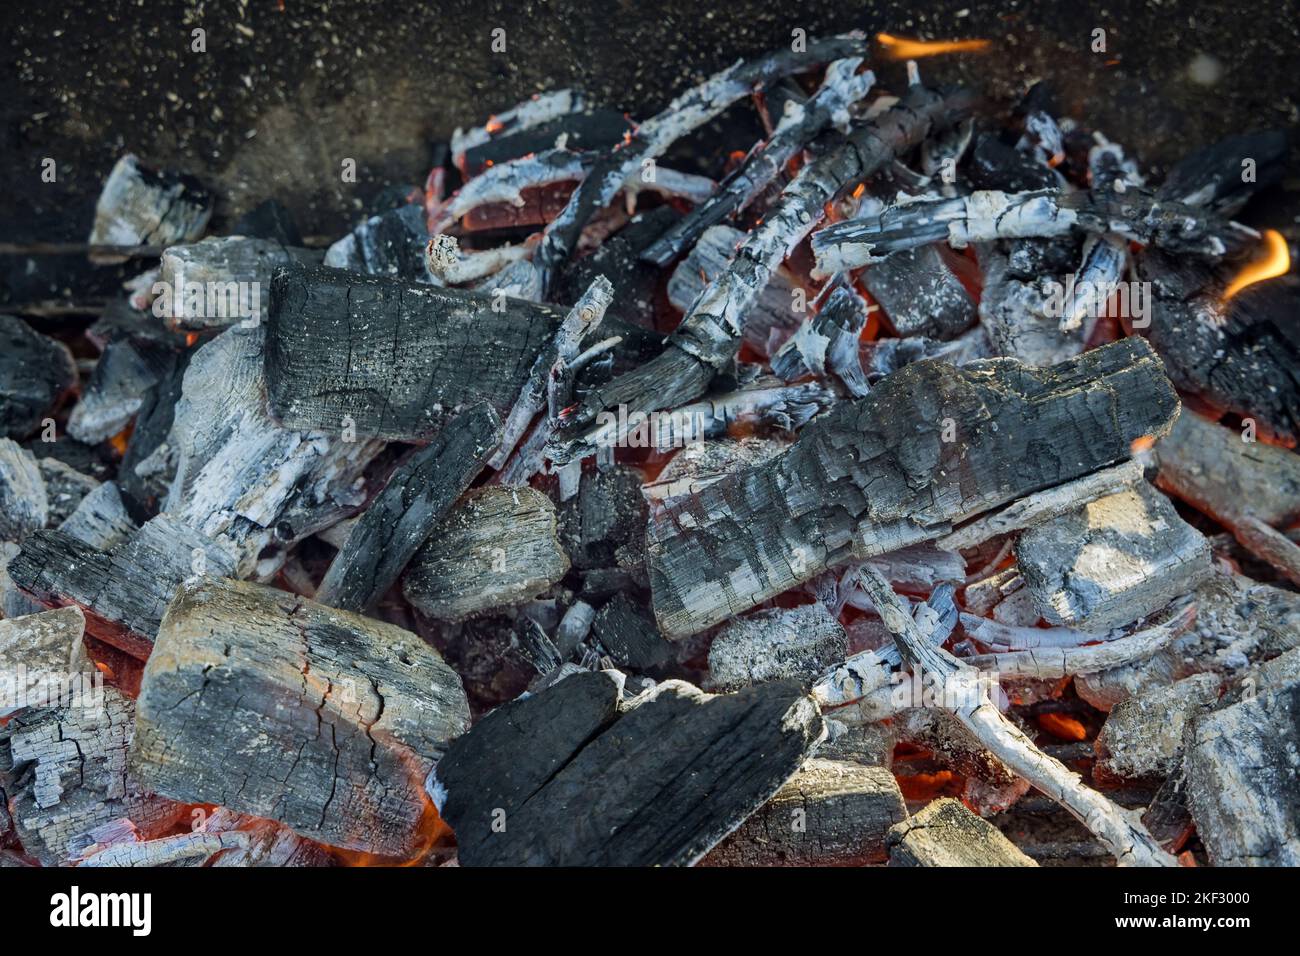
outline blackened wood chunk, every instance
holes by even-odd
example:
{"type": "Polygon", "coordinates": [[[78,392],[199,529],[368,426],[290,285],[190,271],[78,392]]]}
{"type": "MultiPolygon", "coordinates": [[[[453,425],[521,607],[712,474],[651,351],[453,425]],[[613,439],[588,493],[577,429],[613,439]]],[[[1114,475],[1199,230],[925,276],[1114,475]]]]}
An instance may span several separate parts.
{"type": "Polygon", "coordinates": [[[917,362],[889,376],[867,397],[837,406],[803,429],[792,448],[774,460],[727,477],[653,514],[646,537],[655,612],[662,631],[671,638],[695,633],[852,558],[866,558],[941,535],[953,522],[1129,458],[1134,440],[1168,432],[1179,402],[1150,347],[1140,340],[1126,339],[1044,370],[1005,359],[978,361],[959,368],[932,361],[917,362]]]}
{"type": "Polygon", "coordinates": [[[1242,206],[1255,193],[1280,181],[1284,172],[1287,149],[1287,134],[1281,130],[1267,130],[1228,136],[1208,146],[1187,155],[1171,168],[1160,188],[1159,196],[1190,205],[1206,206],[1222,214],[1230,215],[1242,206]],[[1243,175],[1243,162],[1250,159],[1254,175],[1248,182],[1243,175]]]}
{"type": "Polygon", "coordinates": [[[673,647],[660,633],[652,616],[623,592],[616,595],[597,612],[592,625],[592,632],[613,661],[620,666],[639,672],[660,668],[670,661],[675,653],[673,647]]]}
{"type": "Polygon", "coordinates": [[[144,396],[127,444],[117,476],[118,485],[133,513],[142,519],[157,513],[169,490],[176,473],[177,449],[168,442],[174,419],[176,407],[183,394],[184,376],[193,352],[179,353],[169,371],[144,396]]]}
{"type": "Polygon", "coordinates": [[[555,300],[559,302],[575,302],[598,276],[607,276],[614,285],[614,295],[606,314],[606,318],[618,318],[632,325],[652,325],[655,309],[655,297],[661,271],[656,267],[639,260],[640,253],[681,216],[672,207],[665,205],[634,216],[623,229],[605,241],[590,255],[571,262],[560,275],[555,300]]]}
{"type": "Polygon", "coordinates": [[[629,127],[627,115],[609,108],[586,107],[532,126],[523,127],[469,147],[463,153],[463,171],[473,174],[483,169],[489,163],[497,164],[553,148],[558,137],[564,136],[567,148],[581,150],[602,150],[611,148],[622,140],[629,127]]]}
{"type": "Polygon", "coordinates": [[[1220,680],[1215,674],[1198,674],[1164,687],[1156,687],[1119,703],[1111,710],[1095,744],[1098,760],[1095,770],[1112,777],[1129,780],[1157,779],[1170,775],[1182,742],[1183,730],[1189,720],[1210,709],[1218,702],[1220,680]]]}
{"type": "Polygon", "coordinates": [[[445,516],[413,558],[403,582],[403,594],[420,611],[438,620],[458,621],[488,610],[519,604],[534,597],[559,580],[569,568],[569,561],[557,538],[555,508],[541,491],[528,487],[488,486],[472,491],[445,516]]]}
{"type": "Polygon", "coordinates": [[[48,705],[59,700],[69,688],[73,690],[79,675],[93,673],[86,657],[83,639],[85,623],[82,613],[74,607],[0,620],[0,719],[26,707],[48,705]]]}
{"type": "Polygon", "coordinates": [[[251,583],[217,579],[180,593],[169,608],[142,680],[130,766],[156,791],[186,801],[218,804],[239,812],[279,820],[305,837],[398,859],[417,855],[434,810],[424,790],[424,780],[451,740],[468,727],[469,710],[459,679],[423,641],[405,630],[251,583]]]}
{"type": "Polygon", "coordinates": [[[48,526],[57,526],[66,520],[79,506],[85,497],[101,485],[99,479],[82,473],[55,457],[38,458],[37,464],[45,486],[48,509],[48,526]]]}
{"type": "Polygon", "coordinates": [[[1035,862],[1023,853],[996,828],[971,812],[959,801],[948,797],[931,802],[917,814],[893,827],[888,836],[890,852],[890,865],[910,867],[952,866],[965,867],[1010,866],[1015,867],[1038,866],[1035,862]]]}
{"type": "MultiPolygon", "coordinates": [[[[134,155],[127,154],[115,164],[98,199],[94,223],[89,241],[91,245],[150,246],[165,246],[198,239],[206,227],[213,208],[213,196],[193,177],[168,171],[159,171],[143,166],[134,155]]],[[[109,253],[102,253],[91,257],[95,262],[110,263],[123,261],[125,257],[109,253]]]]}
{"type": "Polygon", "coordinates": [[[46,486],[37,460],[31,452],[7,438],[0,438],[0,542],[20,542],[32,532],[45,526],[50,516],[46,486]]]}
{"type": "Polygon", "coordinates": [[[121,495],[115,482],[109,481],[99,485],[82,499],[73,513],[57,527],[59,531],[101,550],[110,550],[122,543],[138,529],[127,511],[121,495]]]}
{"type": "Polygon", "coordinates": [[[643,539],[648,511],[641,489],[641,475],[633,468],[616,466],[612,468],[582,473],[578,495],[564,503],[560,510],[560,528],[561,538],[576,567],[583,570],[613,566],[616,562],[615,553],[624,545],[643,539]]]}
{"type": "Polygon", "coordinates": [[[500,418],[489,406],[478,403],[453,419],[430,444],[418,450],[397,468],[382,491],[373,500],[352,529],[321,584],[317,597],[321,602],[349,610],[363,611],[371,608],[396,581],[407,563],[481,470],[500,437],[500,418]]]}
{"type": "Polygon", "coordinates": [[[163,515],[151,520],[117,547],[104,552],[61,531],[39,531],[29,537],[9,564],[9,575],[15,584],[47,606],[79,605],[86,614],[89,634],[143,659],[148,656],[164,611],[181,581],[204,574],[224,575],[233,572],[233,560],[203,536],[163,515]]]}
{"type": "Polygon", "coordinates": [[[1059,179],[1052,170],[1037,160],[1031,153],[1019,151],[993,133],[983,133],[978,136],[966,168],[967,175],[974,186],[979,189],[994,189],[1010,192],[1054,188],[1059,184],[1059,179]]]}
{"type": "Polygon", "coordinates": [[[144,344],[127,338],[109,340],[97,362],[82,397],[69,416],[68,432],[82,442],[93,444],[103,441],[123,430],[140,409],[147,392],[168,374],[175,357],[166,348],[144,344]]]}
{"type": "Polygon", "coordinates": [[[169,247],[162,253],[160,279],[170,290],[162,302],[155,301],[154,308],[170,328],[200,331],[227,327],[238,322],[256,323],[265,320],[269,297],[271,277],[275,269],[294,264],[313,265],[321,262],[321,253],[308,249],[288,247],[274,241],[236,235],[206,238],[196,243],[169,247]]]}
{"type": "Polygon", "coordinates": [[[462,865],[693,865],[781,787],[794,774],[826,732],[815,703],[791,683],[766,684],[733,695],[711,696],[682,681],[663,682],[628,702],[629,710],[602,731],[606,711],[594,709],[579,731],[561,740],[538,742],[556,732],[550,724],[524,724],[515,708],[528,704],[539,711],[551,695],[565,696],[565,687],[582,675],[566,678],[528,701],[496,711],[493,734],[483,732],[487,719],[458,742],[437,772],[445,816],[457,831],[462,865]],[[524,780],[513,776],[516,767],[540,746],[557,758],[544,778],[533,761],[524,780]],[[517,786],[491,782],[501,776],[517,786]]]}
{"type": "Polygon", "coordinates": [[[1261,695],[1192,721],[1184,733],[1187,802],[1212,864],[1219,866],[1300,866],[1300,759],[1295,742],[1300,735],[1300,681],[1271,694],[1261,695]]]}
{"type": "Polygon", "coordinates": [[[273,280],[266,353],[266,378],[272,411],[286,427],[341,433],[351,424],[356,435],[415,441],[429,441],[456,408],[484,400],[503,413],[514,403],[534,361],[564,315],[564,311],[520,300],[501,300],[495,310],[493,296],[424,286],[326,268],[282,271],[273,280]]]}
{"type": "MultiPolygon", "coordinates": [[[[349,234],[332,245],[324,256],[324,265],[333,268],[395,278],[425,284],[441,284],[429,273],[426,263],[425,248],[428,238],[422,206],[405,205],[368,219],[349,234]]],[[[306,258],[299,256],[298,260],[304,262],[306,258]]]]}
{"type": "Polygon", "coordinates": [[[903,797],[893,773],[884,768],[831,760],[810,760],[765,804],[701,861],[705,866],[857,866],[883,862],[887,857],[886,837],[891,827],[908,818],[903,797]]]}
{"type": "Polygon", "coordinates": [[[936,246],[932,245],[895,254],[871,265],[864,273],[864,282],[875,301],[880,304],[894,329],[903,337],[921,335],[940,340],[951,340],[974,325],[978,318],[975,302],[949,266],[936,246]]]}
{"type": "Polygon", "coordinates": [[[807,687],[825,672],[848,656],[848,640],[844,628],[821,603],[793,608],[766,610],[735,619],[723,627],[710,647],[708,658],[712,684],[722,690],[733,690],[754,684],[777,680],[794,680],[807,687]]]}
{"type": "Polygon", "coordinates": [[[94,691],[74,697],[67,705],[23,711],[0,728],[0,786],[8,796],[18,836],[25,851],[47,867],[66,864],[89,831],[118,818],[128,817],[144,835],[156,834],[176,821],[183,809],[171,801],[152,794],[127,765],[127,755],[135,729],[136,704],[114,688],[100,683],[94,691]]]}
{"type": "Polygon", "coordinates": [[[78,381],[76,365],[67,346],[32,329],[19,318],[0,314],[0,437],[25,438],[41,428],[42,422],[78,381]]]}

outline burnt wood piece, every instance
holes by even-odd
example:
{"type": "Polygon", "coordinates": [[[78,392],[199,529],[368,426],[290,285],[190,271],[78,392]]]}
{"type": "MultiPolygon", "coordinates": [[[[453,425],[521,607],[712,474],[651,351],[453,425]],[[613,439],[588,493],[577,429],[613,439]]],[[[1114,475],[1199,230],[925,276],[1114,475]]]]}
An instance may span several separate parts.
{"type": "Polygon", "coordinates": [[[566,88],[528,98],[511,108],[492,115],[484,125],[467,129],[457,126],[448,145],[452,161],[464,173],[471,174],[477,170],[466,170],[465,159],[470,150],[494,140],[500,141],[553,120],[585,111],[588,107],[584,93],[566,88]]]}
{"type": "Polygon", "coordinates": [[[893,255],[867,269],[863,275],[864,284],[874,300],[879,303],[893,328],[902,337],[921,335],[940,340],[952,340],[978,322],[976,304],[947,263],[937,246],[930,245],[893,255]]]}
{"type": "Polygon", "coordinates": [[[368,611],[394,585],[405,566],[485,465],[502,432],[499,416],[486,404],[476,404],[451,420],[428,445],[416,451],[396,469],[381,492],[372,500],[350,532],[320,585],[316,599],[322,603],[352,611],[368,611]]]}
{"type": "Polygon", "coordinates": [[[183,394],[184,376],[194,352],[186,351],[176,355],[175,361],[159,382],[145,393],[117,473],[118,485],[133,515],[139,520],[154,516],[166,497],[176,473],[177,451],[168,441],[173,424],[176,407],[183,394]]]}
{"type": "Polygon", "coordinates": [[[682,681],[665,681],[633,699],[615,720],[619,689],[608,677],[575,675],[532,697],[504,705],[454,743],[437,770],[435,786],[444,818],[456,829],[462,865],[693,865],[793,776],[826,731],[815,704],[792,683],[765,684],[733,695],[711,696],[682,681]]]}
{"type": "Polygon", "coordinates": [[[636,672],[654,671],[672,661],[676,649],[659,633],[652,616],[624,593],[619,592],[598,611],[593,621],[591,633],[600,643],[614,663],[636,672]]]}
{"type": "Polygon", "coordinates": [[[1174,768],[1187,722],[1197,716],[1212,709],[1219,701],[1220,681],[1214,674],[1199,674],[1164,687],[1156,687],[1120,703],[1112,709],[1094,744],[1098,758],[1094,771],[1106,776],[1127,780],[1159,779],[1168,776],[1174,768]]]}
{"type": "Polygon", "coordinates": [[[20,542],[35,530],[45,527],[49,519],[49,505],[45,483],[37,460],[32,453],[8,438],[0,438],[0,542],[20,542]]]}
{"type": "Polygon", "coordinates": [[[994,355],[986,331],[978,325],[970,331],[948,342],[941,342],[924,337],[880,339],[860,344],[860,358],[868,380],[871,384],[906,365],[926,358],[939,359],[954,365],[961,365],[979,358],[988,358],[994,355]]]}
{"type": "Polygon", "coordinates": [[[225,237],[209,237],[196,243],[169,247],[162,253],[159,279],[170,287],[168,298],[154,304],[155,314],[161,316],[169,328],[191,331],[206,331],[225,327],[243,321],[253,323],[266,320],[271,278],[276,269],[293,264],[314,265],[321,261],[322,254],[314,250],[286,247],[274,241],[234,235],[225,237]]]}
{"type": "Polygon", "coordinates": [[[14,583],[48,607],[78,605],[87,615],[87,633],[142,659],[149,655],[163,612],[182,580],[203,574],[231,574],[234,561],[204,536],[164,515],[151,520],[120,545],[104,552],[61,531],[38,531],[29,537],[7,568],[14,583]]]}
{"type": "Polygon", "coordinates": [[[731,691],[755,684],[778,680],[791,680],[810,687],[817,678],[848,655],[848,641],[844,628],[821,603],[792,608],[764,610],[730,621],[720,631],[709,648],[708,657],[711,685],[720,691],[731,691]]]}
{"type": "Polygon", "coordinates": [[[149,391],[170,374],[177,360],[176,351],[167,345],[131,337],[114,337],[108,341],[98,359],[82,396],[69,417],[68,430],[73,437],[88,444],[99,443],[123,431],[140,410],[149,391]]]}
{"type": "MultiPolygon", "coordinates": [[[[401,279],[412,283],[442,285],[428,270],[425,257],[425,248],[428,236],[422,208],[416,205],[405,205],[368,219],[346,236],[334,243],[324,254],[323,263],[327,267],[354,272],[401,279]]],[[[312,257],[302,256],[298,250],[290,250],[292,260],[306,265],[310,261],[321,262],[319,255],[312,257]]]]}
{"type": "Polygon", "coordinates": [[[1044,366],[1067,360],[1082,351],[1084,342],[1080,330],[1062,330],[1060,321],[1053,315],[1053,304],[1036,273],[1028,278],[1018,275],[1009,256],[999,243],[980,243],[976,248],[984,279],[979,306],[979,315],[993,353],[1016,358],[1033,365],[1044,366]]]}
{"type": "Polygon", "coordinates": [[[52,457],[42,457],[36,462],[45,486],[48,509],[48,526],[57,526],[66,520],[78,507],[85,497],[101,485],[101,481],[95,477],[81,473],[63,461],[52,457]]]}
{"type": "Polygon", "coordinates": [[[561,540],[575,567],[584,570],[612,567],[616,564],[619,549],[643,540],[648,510],[641,492],[641,473],[635,468],[617,465],[605,470],[586,471],[582,474],[577,495],[562,504],[559,510],[559,526],[561,540]]]}
{"type": "Polygon", "coordinates": [[[555,508],[543,493],[530,487],[512,488],[488,486],[471,491],[444,517],[412,559],[402,585],[403,594],[412,605],[436,620],[459,621],[481,612],[519,604],[539,594],[564,576],[570,562],[558,540],[555,508]]]}
{"type": "Polygon", "coordinates": [[[1300,765],[1296,753],[1296,739],[1300,729],[1300,681],[1274,692],[1253,698],[1191,721],[1184,732],[1184,768],[1188,804],[1200,838],[1215,866],[1300,866],[1300,765]]]}
{"type": "Polygon", "coordinates": [[[720,185],[715,195],[699,205],[660,237],[641,257],[659,267],[664,267],[692,245],[707,228],[732,218],[746,207],[783,172],[791,159],[832,123],[847,121],[849,106],[865,96],[875,81],[871,71],[858,74],[863,58],[849,57],[829,64],[822,85],[814,95],[803,103],[797,104],[784,116],[770,138],[754,146],[742,162],[720,185]]]}
{"type": "Polygon", "coordinates": [[[189,802],[214,803],[242,813],[279,820],[305,837],[331,844],[404,860],[418,855],[433,812],[423,781],[452,738],[467,730],[470,711],[458,677],[421,639],[401,629],[252,583],[212,579],[180,593],[169,608],[142,679],[130,766],[154,791],[189,802]]]}
{"type": "Polygon", "coordinates": [[[0,788],[8,795],[17,833],[25,852],[45,866],[66,865],[84,842],[84,834],[110,821],[126,817],[146,836],[158,835],[177,821],[184,809],[172,801],[152,794],[127,764],[127,755],[135,729],[136,704],[113,687],[100,684],[95,693],[102,693],[102,702],[88,697],[66,706],[28,710],[14,716],[0,731],[0,788]]]}
{"type": "Polygon", "coordinates": [[[642,485],[641,492],[646,500],[656,505],[669,503],[678,498],[695,494],[703,488],[742,468],[771,460],[787,448],[790,442],[777,438],[747,436],[739,439],[721,438],[689,446],[671,459],[655,481],[642,485]]]}
{"type": "Polygon", "coordinates": [[[661,271],[639,258],[646,246],[681,217],[672,206],[663,205],[636,215],[620,230],[602,243],[589,255],[571,262],[561,274],[555,296],[558,302],[575,302],[597,277],[605,277],[613,283],[613,294],[606,315],[633,325],[653,327],[661,271]]]}
{"type": "Polygon", "coordinates": [[[1033,369],[1012,360],[984,360],[957,369],[937,362],[914,363],[888,378],[865,398],[838,406],[805,428],[789,451],[771,462],[729,476],[653,515],[646,539],[655,611],[662,631],[671,638],[695,633],[850,559],[869,557],[945,534],[954,522],[1129,458],[1134,439],[1166,434],[1179,407],[1177,398],[1149,345],[1129,338],[1049,369],[1033,369]],[[951,443],[941,440],[946,422],[954,429],[951,443]]]}
{"type": "Polygon", "coordinates": [[[238,219],[230,230],[232,235],[243,236],[276,242],[287,247],[303,247],[303,239],[292,213],[284,204],[275,199],[266,199],[238,219]]]}
{"type": "Polygon", "coordinates": [[[62,398],[78,384],[76,364],[67,345],[37,332],[21,319],[7,315],[0,315],[0,437],[23,439],[37,431],[62,398]]]}
{"type": "Polygon", "coordinates": [[[1268,130],[1228,136],[1208,146],[1187,155],[1172,167],[1158,191],[1159,195],[1190,205],[1206,207],[1222,215],[1231,215],[1243,206],[1255,193],[1279,182],[1284,174],[1287,149],[1287,134],[1281,130],[1268,130]],[[1243,176],[1243,162],[1248,159],[1253,162],[1254,176],[1248,183],[1243,176]]]}
{"type": "MultiPolygon", "coordinates": [[[[478,174],[490,163],[498,164],[552,148],[559,137],[564,136],[567,148],[585,151],[603,151],[611,149],[621,142],[632,121],[625,113],[612,109],[588,106],[525,128],[504,129],[487,140],[467,148],[456,164],[466,176],[478,174]]],[[[453,156],[455,160],[455,147],[453,143],[453,156]]]]}
{"type": "Polygon", "coordinates": [[[1016,149],[1014,145],[1004,141],[996,133],[981,133],[976,137],[969,161],[964,167],[965,174],[976,188],[1013,192],[1056,187],[1060,181],[1056,173],[1029,153],[1016,149]]]}
{"type": "Polygon", "coordinates": [[[830,294],[816,315],[803,323],[792,337],[786,341],[772,357],[771,366],[774,374],[789,382],[807,375],[825,376],[834,373],[854,397],[861,397],[870,390],[861,362],[859,342],[866,323],[868,310],[865,300],[850,288],[838,285],[830,294]]]}
{"type": "Polygon", "coordinates": [[[1180,518],[1170,501],[1144,481],[1127,489],[1100,498],[1022,533],[1016,548],[1018,566],[1037,611],[1050,623],[1097,631],[1123,626],[1166,605],[1169,601],[1194,589],[1211,571],[1210,544],[1202,534],[1180,518]]]}
{"type": "MultiPolygon", "coordinates": [[[[214,203],[213,195],[191,176],[165,171],[159,171],[143,166],[134,155],[127,154],[115,164],[97,201],[94,223],[89,239],[90,245],[143,246],[161,247],[197,240],[206,228],[214,203]]],[[[127,257],[110,253],[98,253],[91,256],[93,262],[109,264],[125,261],[127,257]]]]}
{"type": "Polygon", "coordinates": [[[503,414],[516,399],[533,363],[565,315],[564,310],[519,300],[503,300],[501,312],[493,309],[494,297],[463,291],[410,285],[402,281],[321,268],[283,271],[273,279],[265,361],[270,406],[286,428],[315,429],[339,435],[351,421],[357,435],[396,440],[429,441],[456,408],[484,400],[503,414]]]}
{"type": "Polygon", "coordinates": [[[995,827],[978,817],[958,801],[950,798],[941,798],[930,803],[918,813],[893,827],[888,834],[890,865],[906,867],[1031,867],[1039,865],[1023,853],[995,827]]]}
{"type": "Polygon", "coordinates": [[[99,485],[82,499],[74,512],[57,527],[59,531],[101,550],[110,550],[124,541],[138,529],[128,512],[115,482],[109,481],[99,485]]]}
{"type": "Polygon", "coordinates": [[[884,862],[887,857],[886,837],[891,827],[908,819],[903,797],[894,775],[888,769],[832,760],[811,759],[774,796],[700,862],[706,866],[858,866],[884,862]]]}
{"type": "Polygon", "coordinates": [[[1276,280],[1247,287],[1225,304],[1222,300],[1224,281],[1196,263],[1148,249],[1136,257],[1137,277],[1152,284],[1149,325],[1144,331],[1164,361],[1170,377],[1180,389],[1199,396],[1215,408],[1256,420],[1260,431],[1292,446],[1300,441],[1300,339],[1291,320],[1300,305],[1300,289],[1288,281],[1276,280]]]}
{"type": "Polygon", "coordinates": [[[576,248],[581,232],[593,215],[610,203],[628,178],[641,170],[646,159],[652,162],[662,155],[674,142],[722,113],[728,106],[759,88],[792,74],[813,69],[832,60],[865,55],[866,44],[860,33],[808,41],[802,51],[779,49],[748,63],[739,61],[700,85],[676,97],[662,112],[636,125],[613,149],[604,153],[570,198],[567,206],[547,229],[534,260],[542,271],[544,290],[552,289],[560,268],[576,248]]]}
{"type": "Polygon", "coordinates": [[[821,221],[828,203],[842,189],[874,174],[902,153],[920,144],[926,137],[963,119],[970,107],[970,97],[962,92],[939,92],[915,85],[893,106],[872,121],[853,130],[844,142],[803,167],[736,251],[726,269],[710,282],[669,338],[667,347],[658,357],[592,393],[570,419],[569,432],[556,437],[561,441],[568,439],[582,453],[583,431],[602,410],[626,404],[630,413],[676,407],[701,395],[714,376],[732,363],[741,345],[748,311],[792,247],[821,221]]]}
{"type": "Polygon", "coordinates": [[[0,621],[0,720],[30,706],[47,706],[57,702],[66,689],[77,690],[72,683],[81,675],[94,673],[87,659],[83,639],[85,623],[83,614],[76,608],[64,608],[0,621]]]}

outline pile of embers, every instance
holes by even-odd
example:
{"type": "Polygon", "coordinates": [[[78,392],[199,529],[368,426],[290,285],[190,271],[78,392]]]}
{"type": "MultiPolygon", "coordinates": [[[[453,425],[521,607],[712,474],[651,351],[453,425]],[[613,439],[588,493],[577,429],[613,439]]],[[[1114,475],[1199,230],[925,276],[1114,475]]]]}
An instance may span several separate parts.
{"type": "Polygon", "coordinates": [[[87,329],[0,316],[0,499],[1,581],[0,861],[8,865],[615,864],[1300,864],[1300,599],[1297,288],[1287,272],[1287,242],[1231,219],[1281,172],[1282,133],[1241,134],[1192,154],[1155,186],[1118,144],[1054,113],[1039,85],[1006,118],[959,90],[927,88],[913,62],[887,69],[906,85],[887,93],[864,67],[867,41],[849,34],[730,67],[638,124],[567,91],[540,96],[455,137],[428,182],[324,251],[305,247],[281,205],[265,203],[224,236],[203,238],[213,199],[196,181],[122,159],[106,182],[90,241],[91,256],[161,260],[87,329]],[[767,135],[727,156],[698,132],[730,107],[756,111],[767,135]]]}

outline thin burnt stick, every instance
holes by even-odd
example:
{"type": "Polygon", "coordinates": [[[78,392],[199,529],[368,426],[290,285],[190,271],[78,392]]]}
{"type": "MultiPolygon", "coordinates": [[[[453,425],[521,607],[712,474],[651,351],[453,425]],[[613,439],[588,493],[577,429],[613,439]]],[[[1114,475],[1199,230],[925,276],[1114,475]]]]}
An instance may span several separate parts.
{"type": "Polygon", "coordinates": [[[351,611],[368,611],[397,580],[407,563],[482,469],[501,432],[499,416],[486,404],[478,404],[461,413],[445,426],[430,444],[416,451],[396,469],[381,492],[372,500],[352,529],[322,581],[316,597],[319,602],[351,611]]]}
{"type": "Polygon", "coordinates": [[[660,356],[593,393],[573,417],[571,431],[556,437],[558,441],[571,437],[580,448],[583,437],[579,429],[587,427],[600,410],[626,403],[630,411],[644,412],[677,406],[700,395],[714,375],[732,361],[740,346],[748,310],[787,254],[824,216],[826,203],[845,187],[872,175],[898,154],[919,144],[931,133],[961,119],[969,108],[969,97],[961,92],[938,92],[914,85],[900,102],[873,121],[853,131],[845,143],[802,168],[764,220],[744,240],[727,269],[710,282],[668,340],[669,345],[660,356]]]}
{"type": "Polygon", "coordinates": [[[22,320],[11,315],[0,315],[0,437],[24,439],[42,427],[42,423],[78,382],[76,364],[67,346],[57,340],[38,333],[22,320]]]}
{"type": "Polygon", "coordinates": [[[1127,246],[1123,239],[1113,234],[1091,236],[1085,245],[1083,259],[1078,271],[1066,280],[1069,292],[1060,321],[1060,329],[1067,332],[1083,327],[1082,335],[1085,341],[1091,336],[1092,328],[1126,271],[1128,262],[1127,246]]]}
{"type": "Polygon", "coordinates": [[[550,291],[561,266],[570,257],[588,220],[600,209],[608,205],[630,177],[646,168],[647,161],[652,163],[676,141],[721,113],[734,102],[751,93],[756,86],[764,85],[791,74],[812,69],[829,61],[866,54],[866,44],[859,32],[839,37],[809,40],[802,52],[781,49],[750,63],[740,61],[691,90],[675,98],[664,111],[636,126],[621,143],[600,158],[569,200],[563,212],[548,226],[535,260],[542,272],[544,289],[550,291]]]}
{"type": "Polygon", "coordinates": [[[646,541],[656,614],[665,633],[675,637],[694,633],[855,557],[860,560],[950,532],[952,524],[1027,494],[1070,481],[1130,458],[1134,439],[1167,432],[1178,409],[1177,399],[1153,352],[1141,341],[1126,338],[1050,369],[1033,369],[1009,360],[988,360],[957,368],[929,361],[908,366],[883,381],[865,398],[839,405],[805,428],[791,449],[773,461],[726,478],[652,516],[646,541]]]}
{"type": "Polygon", "coordinates": [[[458,126],[451,137],[450,148],[453,163],[464,172],[466,154],[476,148],[491,142],[494,137],[505,137],[543,125],[558,118],[580,112],[586,108],[586,98],[582,92],[568,89],[563,89],[532,97],[507,110],[492,116],[485,125],[464,130],[458,126]]]}
{"type": "Polygon", "coordinates": [[[545,407],[547,382],[553,367],[558,362],[567,365],[577,358],[584,338],[598,327],[613,298],[613,285],[603,276],[597,276],[556,329],[554,340],[540,351],[519,394],[504,421],[501,442],[487,462],[490,467],[500,470],[533,419],[545,407]]]}
{"type": "Polygon", "coordinates": [[[772,182],[782,173],[790,160],[831,124],[847,126],[849,106],[866,96],[876,79],[871,71],[857,72],[863,61],[861,57],[850,57],[830,63],[820,88],[807,102],[795,105],[782,119],[768,140],[755,146],[740,165],[722,182],[716,194],[704,201],[669,229],[640,256],[643,260],[664,267],[695,243],[707,228],[730,219],[742,211],[772,182]]]}
{"type": "Polygon", "coordinates": [[[458,677],[422,639],[399,628],[252,583],[211,580],[181,592],[167,610],[156,647],[144,670],[128,767],[155,791],[191,803],[215,803],[235,811],[278,820],[310,839],[399,859],[416,857],[431,808],[424,792],[424,780],[451,740],[468,729],[469,708],[458,677]]]}
{"type": "Polygon", "coordinates": [[[527,258],[532,251],[534,243],[532,239],[521,243],[503,245],[475,251],[461,251],[457,238],[444,234],[432,236],[426,245],[425,260],[428,271],[442,283],[449,285],[459,285],[488,278],[527,258]]]}

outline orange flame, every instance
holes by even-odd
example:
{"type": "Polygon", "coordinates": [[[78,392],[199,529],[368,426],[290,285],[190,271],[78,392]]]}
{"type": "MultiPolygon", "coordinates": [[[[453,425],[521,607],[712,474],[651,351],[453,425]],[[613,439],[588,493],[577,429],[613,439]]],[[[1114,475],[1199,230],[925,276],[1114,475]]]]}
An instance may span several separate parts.
{"type": "Polygon", "coordinates": [[[1148,451],[1155,445],[1155,437],[1147,434],[1134,439],[1131,443],[1131,455],[1136,456],[1148,451]]]}
{"type": "Polygon", "coordinates": [[[990,41],[982,39],[975,39],[948,41],[925,41],[904,39],[880,32],[875,39],[886,49],[889,59],[911,59],[941,54],[965,52],[982,52],[989,47],[990,41]]]}
{"type": "Polygon", "coordinates": [[[1264,240],[1266,247],[1266,253],[1262,258],[1245,266],[1232,281],[1224,292],[1223,301],[1226,302],[1249,286],[1268,279],[1284,275],[1290,270],[1290,259],[1288,247],[1284,238],[1279,232],[1270,229],[1264,231],[1264,240]]]}
{"type": "Polygon", "coordinates": [[[494,134],[504,129],[504,123],[495,116],[490,116],[485,125],[485,130],[489,135],[494,134]]]}

